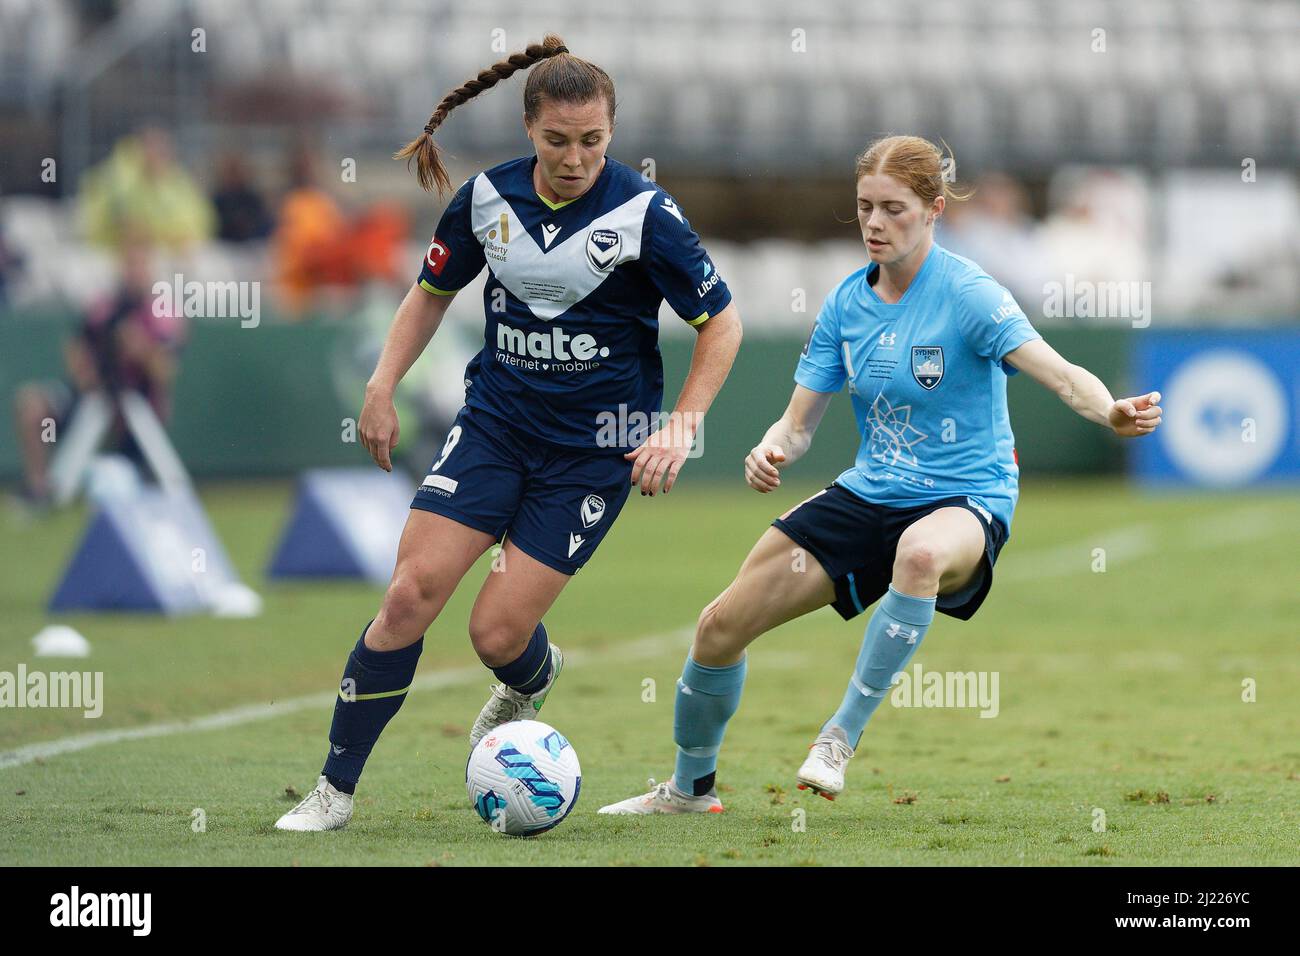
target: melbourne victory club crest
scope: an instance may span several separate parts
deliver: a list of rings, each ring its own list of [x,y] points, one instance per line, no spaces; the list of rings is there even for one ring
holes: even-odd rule
[[[606,506],[602,498],[591,493],[584,500],[580,508],[580,516],[585,530],[589,529],[602,519]]]
[[[601,520],[607,506],[601,496],[590,494],[585,497],[580,507],[580,517],[585,531],[591,528]],[[568,556],[572,558],[576,551],[589,540],[581,534],[574,532],[569,532]]]
[[[621,237],[617,232],[605,229],[595,229],[588,234],[586,245],[586,252],[588,260],[594,269],[600,272],[609,271],[617,260],[621,249]]]
[[[914,377],[918,383],[927,390],[933,390],[940,382],[944,374],[944,359],[942,347],[920,346],[913,346],[911,350],[911,366]]]

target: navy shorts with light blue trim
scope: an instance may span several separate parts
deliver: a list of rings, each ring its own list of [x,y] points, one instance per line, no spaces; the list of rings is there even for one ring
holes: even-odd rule
[[[980,573],[961,592],[939,596],[935,609],[962,620],[970,620],[991,589],[993,569],[1007,533],[998,519],[990,520],[964,496],[951,497],[908,508],[896,508],[870,503],[837,484],[832,484],[782,518],[775,519],[772,524],[814,556],[834,583],[836,598],[831,606],[846,620],[856,617],[885,594],[891,579],[898,541],[909,525],[943,507],[962,507],[976,516],[985,532],[985,552]]]
[[[506,535],[521,551],[552,568],[572,576],[584,565],[607,533],[629,495],[632,464],[616,451],[604,453],[549,444],[522,432],[492,414],[465,406],[459,413],[410,506],[434,513],[494,536],[499,541]]]

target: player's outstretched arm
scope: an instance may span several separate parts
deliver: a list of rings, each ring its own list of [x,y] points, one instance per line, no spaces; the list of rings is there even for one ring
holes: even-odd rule
[[[690,452],[696,434],[704,417],[729,373],[742,340],[742,329],[738,310],[733,302],[696,328],[697,336],[688,373],[675,407],[668,420],[639,447],[623,456],[633,462],[631,484],[640,484],[642,495],[654,496],[661,483],[665,493],[671,490],[679,472]]]
[[[830,392],[817,392],[797,384],[788,406],[781,418],[770,427],[760,442],[744,460],[745,478],[750,487],[762,493],[770,492],[780,485],[779,470],[802,457],[810,446],[815,432],[834,394]]]
[[[1161,422],[1160,394],[1156,392],[1115,400],[1101,381],[1088,370],[1068,362],[1043,340],[1034,340],[1024,344],[1006,354],[1006,361],[1058,395],[1072,410],[1089,421],[1108,427],[1121,437],[1137,437],[1151,433]]]
[[[397,385],[426,346],[439,326],[455,295],[435,295],[424,290],[417,283],[412,286],[397,309],[374,373],[366,386],[364,403],[358,424],[360,440],[377,464],[386,471],[392,471],[391,452],[399,441],[399,425],[393,401],[393,395]]]

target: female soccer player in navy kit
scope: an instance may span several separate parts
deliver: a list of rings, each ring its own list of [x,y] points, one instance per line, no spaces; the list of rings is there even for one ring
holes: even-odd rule
[[[745,647],[763,632],[828,604],[848,620],[878,601],[842,702],[822,728],[797,776],[798,785],[832,799],[844,788],[844,769],[869,718],[923,639],[936,609],[963,620],[971,618],[990,590],[994,563],[1009,533],[1018,491],[1018,472],[1006,402],[1006,375],[1023,370],[1083,417],[1127,437],[1149,434],[1161,423],[1158,393],[1115,401],[1095,375],[1066,361],[1042,340],[1009,293],[973,263],[936,245],[932,228],[952,193],[943,180],[940,151],[925,139],[899,135],[874,142],[858,159],[855,173],[859,223],[870,262],[838,285],[826,299],[795,372],[796,388],[787,409],[745,460],[746,481],[763,494],[780,486],[780,472],[805,453],[830,400],[847,382],[862,440],[855,464],[825,489],[776,520],[752,549],[731,585],[703,610],[677,692],[674,727],[677,756],[674,776],[645,794],[602,809],[602,814],[721,812],[714,785],[717,757],[727,722],[738,706],[745,675]],[[792,552],[809,554],[815,561],[792,562]]]
[[[336,705],[325,765],[313,793],[276,823],[281,830],[328,830],[345,826],[352,813],[352,797],[366,758],[411,685],[425,632],[471,565],[504,535],[504,550],[477,596],[468,625],[472,645],[499,680],[470,733],[471,746],[494,727],[538,711],[564,663],[540,621],[572,576],[592,556],[636,483],[649,497],[672,488],[700,422],[730,370],[742,334],[731,296],[673,198],[637,171],[605,156],[614,127],[615,88],[604,70],[569,53],[560,38],[550,35],[446,95],[423,132],[397,155],[417,162],[421,185],[445,192],[450,185],[431,136],[451,110],[518,70],[532,67],[524,91],[524,126],[536,154],[491,168],[461,185],[441,218],[418,279],[399,308],[365,398],[358,429],[366,449],[386,471],[399,436],[392,391],[433,335],[454,295],[487,267],[485,346],[466,368],[466,402],[415,496],[384,603],[349,655]],[[663,383],[656,317],[664,300],[698,332],[691,367],[668,425],[656,430]]]

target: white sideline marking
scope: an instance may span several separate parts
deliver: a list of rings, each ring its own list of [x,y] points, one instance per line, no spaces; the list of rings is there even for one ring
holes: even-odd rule
[[[90,732],[29,745],[0,753],[0,770],[25,765],[39,760],[112,744],[205,730],[217,730],[331,705],[338,692],[322,692],[268,704],[248,705],[198,717],[127,728]],[[1107,568],[1135,560],[1155,550],[1156,542],[1152,524],[1138,525],[1104,531],[1086,541],[1016,554],[1014,560],[1003,561],[996,573],[1001,582],[1064,576],[1090,570],[1093,547],[1106,548]],[[1287,528],[1266,507],[1250,506],[1195,519],[1182,546],[1196,549],[1243,542],[1280,533]],[[694,635],[694,627],[687,627],[655,635],[606,651],[566,651],[567,665],[600,659],[636,659],[656,656],[676,641],[686,642]],[[466,684],[485,677],[483,667],[467,667],[436,672],[414,680],[411,690],[434,689]]]
[[[122,742],[162,737],[191,732],[222,729],[274,718],[301,711],[331,706],[337,695],[337,691],[310,694],[272,703],[247,705],[198,717],[174,720],[135,727],[90,732],[24,746],[10,751],[0,752],[0,770],[25,765],[39,760]],[[656,656],[675,644],[688,642],[694,633],[694,626],[647,637],[607,651],[572,651],[565,654],[565,667],[601,659],[638,659]],[[491,678],[490,673],[482,667],[466,667],[435,672],[415,679],[411,690],[439,689]]]
[[[1001,562],[994,573],[995,581],[1020,581],[1062,576],[1090,571],[1093,548],[1105,548],[1107,567],[1132,561],[1153,551],[1155,546],[1155,538],[1151,524],[1142,525],[1104,531],[1084,541],[1008,555],[1009,561]]]
[[[1179,538],[1174,531],[1161,542],[1157,541],[1156,526],[1148,523],[1100,531],[1095,537],[1069,544],[1009,555],[994,574],[1003,581],[1023,581],[1081,573],[1091,570],[1093,548],[1105,548],[1107,568],[1137,560],[1157,550],[1159,545],[1188,550],[1204,550],[1224,545],[1241,544],[1289,531],[1285,522],[1279,521],[1274,510],[1266,506],[1252,505],[1198,516],[1183,524],[1184,534]]]
[[[1286,522],[1279,519],[1275,509],[1265,506],[1250,506],[1208,516],[1194,526],[1188,540],[1188,548],[1209,548],[1224,544],[1241,543],[1291,530]]]

